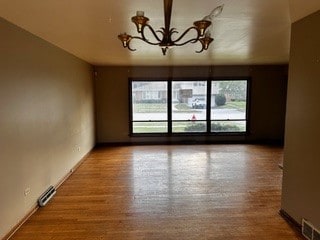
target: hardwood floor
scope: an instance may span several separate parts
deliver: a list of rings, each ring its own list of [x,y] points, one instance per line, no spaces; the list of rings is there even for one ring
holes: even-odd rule
[[[171,145],[167,146],[144,146],[110,147],[95,149],[78,169],[58,190],[56,195],[48,205],[38,210],[11,238],[15,240],[24,239],[32,240],[43,239],[53,240],[110,239],[250,239],[303,239],[279,216],[282,172],[277,165],[282,162],[283,152],[282,148],[254,145]]]

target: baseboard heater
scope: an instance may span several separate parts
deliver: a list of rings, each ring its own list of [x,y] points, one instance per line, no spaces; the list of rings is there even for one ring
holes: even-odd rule
[[[302,233],[305,238],[309,240],[320,240],[320,231],[315,228],[312,224],[305,219],[302,219]]]
[[[56,189],[52,186],[51,186],[39,197],[38,201],[38,205],[41,207],[45,206],[49,201],[56,193]]]

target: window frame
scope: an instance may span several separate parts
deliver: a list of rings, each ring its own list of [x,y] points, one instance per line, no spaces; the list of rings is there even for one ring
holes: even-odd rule
[[[164,136],[244,136],[249,135],[250,131],[250,110],[251,104],[250,100],[251,92],[251,77],[216,77],[212,78],[148,78],[128,78],[129,112],[129,136],[135,137],[140,136],[157,136],[155,137]],[[241,120],[247,122],[246,123],[246,130],[242,132],[215,132],[211,131],[211,123],[218,120],[211,119],[211,89],[213,81],[247,81],[246,104],[245,120]],[[205,81],[207,86],[206,97],[206,120],[194,120],[200,122],[206,122],[206,131],[202,132],[173,132],[172,129],[173,122],[178,122],[179,120],[172,120],[172,83],[178,81],[184,82],[191,81]],[[133,109],[132,88],[133,82],[167,82],[167,120],[141,121],[133,121]],[[151,133],[133,133],[133,126],[134,122],[167,122],[167,132]],[[219,120],[221,121],[241,121],[239,119],[228,119],[226,120]],[[180,120],[182,121],[186,122],[189,120]]]

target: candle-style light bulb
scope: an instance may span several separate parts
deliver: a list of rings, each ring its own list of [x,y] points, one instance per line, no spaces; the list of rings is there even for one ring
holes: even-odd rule
[[[214,9],[213,10],[210,14],[209,16],[212,17],[210,18],[216,17],[220,15],[223,9],[224,5],[224,4],[217,7]]]
[[[145,16],[144,15],[144,11],[137,11],[136,14],[136,16],[141,17]]]

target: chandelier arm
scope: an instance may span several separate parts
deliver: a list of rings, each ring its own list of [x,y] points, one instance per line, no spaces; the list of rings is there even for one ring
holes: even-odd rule
[[[173,43],[177,46],[181,46],[186,44],[190,42],[194,42],[198,41],[198,40],[200,36],[198,29],[196,27],[192,26],[185,30],[179,38],[173,41]],[[197,37],[189,40],[185,42],[179,44],[178,42],[183,39],[185,35],[189,33],[192,30],[196,30],[197,34]],[[173,32],[171,33],[177,33],[175,32],[177,31]]]
[[[155,43],[151,42],[145,38],[137,36],[132,36],[132,39],[137,39],[147,43],[151,45],[159,45],[159,43]]]
[[[141,35],[144,40],[145,41],[149,43],[150,44],[156,45],[160,43],[159,42],[161,42],[161,40],[158,36],[155,30],[148,24],[146,24],[141,33]],[[144,31],[145,27],[149,27],[148,28],[152,34],[158,42],[158,43],[150,43],[145,36]],[[156,31],[162,33],[163,35],[163,32],[159,30],[160,31]]]
[[[131,51],[136,51],[136,49],[131,48],[130,45],[131,40],[137,38],[133,36],[132,36],[130,40],[130,41],[127,42],[127,44],[126,48],[127,48]]]
[[[192,39],[191,39],[182,43],[178,43],[174,42],[174,45],[177,46],[181,46],[185,45],[189,43],[196,43],[198,40],[198,38],[194,38]]]
[[[196,53],[200,53],[204,51],[205,48],[203,44],[202,43],[202,47],[199,51],[195,51]]]

